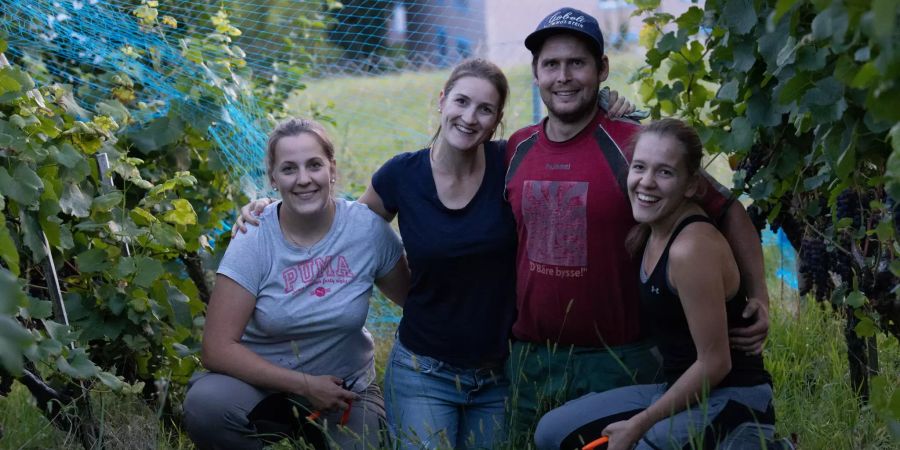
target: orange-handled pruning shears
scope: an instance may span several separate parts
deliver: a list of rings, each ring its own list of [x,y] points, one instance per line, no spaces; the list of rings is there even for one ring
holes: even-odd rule
[[[352,400],[348,400],[348,407],[342,415],[340,422],[341,425],[346,425],[349,420],[349,417],[352,406]],[[321,415],[321,411],[316,410],[309,414],[306,418],[307,420],[312,421],[316,421]],[[346,390],[350,391],[355,384],[357,380],[355,380],[348,385],[346,382],[342,382],[341,387]]]
[[[353,401],[348,399],[348,407],[344,412],[342,416],[340,421],[340,425],[345,425],[348,423]],[[355,384],[358,378],[352,382],[348,386],[346,383],[342,383],[342,386],[344,389],[352,392],[352,388]]]
[[[608,442],[609,438],[607,436],[603,436],[589,443],[582,447],[582,450],[592,450]]]

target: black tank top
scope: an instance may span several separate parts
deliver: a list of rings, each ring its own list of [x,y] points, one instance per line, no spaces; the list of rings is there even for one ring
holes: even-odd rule
[[[679,297],[671,288],[668,282],[668,260],[670,247],[680,232],[688,225],[695,222],[711,222],[708,218],[700,215],[694,215],[688,217],[677,225],[652,273],[645,279],[641,277],[640,292],[642,324],[643,328],[655,342],[663,357],[663,367],[667,383],[671,386],[696,360],[697,353]],[[771,376],[765,371],[762,355],[747,355],[743,352],[731,350],[732,369],[717,387],[738,386],[751,386],[766,383],[771,384]],[[741,315],[747,303],[746,293],[742,284],[735,296],[725,302],[729,328],[747,326],[753,322],[753,318],[744,319]],[[698,261],[696,270],[704,270],[703,265],[710,262]],[[643,264],[640,273],[643,275]]]

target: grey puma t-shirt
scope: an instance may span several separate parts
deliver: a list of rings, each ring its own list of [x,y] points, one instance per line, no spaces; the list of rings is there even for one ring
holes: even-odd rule
[[[314,375],[333,375],[348,381],[356,381],[352,390],[361,392],[374,380],[374,341],[364,325],[368,312],[373,283],[393,269],[404,251],[397,235],[384,220],[362,204],[336,199],[336,214],[331,229],[321,241],[306,249],[288,241],[282,233],[278,220],[280,201],[268,206],[261,215],[259,227],[248,227],[247,233],[236,236],[229,245],[217,271],[230,278],[256,297],[255,309],[244,331],[241,343],[273,364]]]

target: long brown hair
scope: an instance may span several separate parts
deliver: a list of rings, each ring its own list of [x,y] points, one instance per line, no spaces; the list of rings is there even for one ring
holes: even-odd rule
[[[507,79],[505,75],[497,65],[483,58],[471,58],[462,61],[454,68],[444,85],[443,90],[444,95],[447,96],[459,80],[466,77],[474,77],[488,81],[497,90],[499,97],[499,103],[497,113],[498,118],[501,118],[509,92],[509,87]],[[431,139],[429,145],[433,146],[441,132],[441,126],[439,125],[437,130]],[[501,127],[501,136],[502,134],[502,122],[497,126]],[[493,137],[493,132],[489,138]]]
[[[644,127],[635,134],[629,143],[630,155],[634,156],[634,149],[640,138],[645,135],[654,134],[660,137],[671,137],[681,144],[683,151],[683,160],[688,170],[688,176],[696,176],[700,171],[703,154],[702,141],[694,128],[679,119],[669,118],[663,118]],[[641,252],[650,234],[650,226],[645,223],[639,223],[630,230],[625,242],[626,248],[634,256]]]

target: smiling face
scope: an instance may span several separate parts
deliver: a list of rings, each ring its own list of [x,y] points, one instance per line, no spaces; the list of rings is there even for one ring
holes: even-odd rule
[[[688,199],[694,196],[697,190],[697,174],[690,171],[685,160],[686,152],[682,143],[674,137],[644,132],[635,144],[633,159],[629,168],[627,183],[628,192],[635,221],[642,223],[658,223],[667,219]]]
[[[588,119],[593,116],[597,108],[598,90],[601,82],[606,80],[608,73],[608,63],[604,54],[600,69],[591,48],[586,42],[571,34],[558,34],[549,37],[545,40],[534,63],[534,75],[539,88],[541,97],[548,110],[551,117],[566,123],[574,123]]]
[[[281,193],[283,204],[292,214],[301,215],[317,214],[327,211],[331,204],[336,168],[334,161],[329,159],[321,143],[311,132],[304,132],[291,136],[280,137],[274,148],[274,158],[271,174],[272,185]]]
[[[499,93],[492,83],[482,78],[469,76],[458,79],[447,92],[442,92],[440,97],[441,115],[441,127],[440,138],[452,148],[463,150],[472,149],[490,139],[502,116],[500,109],[501,98]]]

